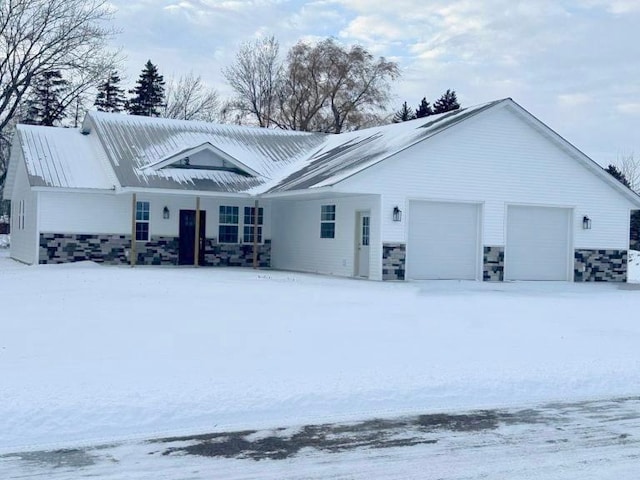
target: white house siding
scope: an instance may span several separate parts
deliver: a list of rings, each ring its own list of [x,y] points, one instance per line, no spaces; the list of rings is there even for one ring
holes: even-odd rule
[[[96,234],[131,234],[131,197],[127,195],[117,195],[110,193],[93,193],[42,191],[40,195],[40,232],[53,233]]]
[[[411,199],[442,201],[482,202],[482,233],[483,245],[505,247],[506,205],[514,204],[567,207],[573,209],[573,245],[575,249],[601,249],[624,250],[628,249],[630,201],[605,181],[571,156],[555,142],[525,121],[510,106],[485,112],[408,149],[336,185],[335,190],[354,192],[380,192],[382,196],[382,242],[406,242],[408,203]],[[405,214],[402,222],[393,222],[391,212],[397,204]],[[582,230],[582,217],[587,214],[592,220],[592,230]]]
[[[13,158],[12,161],[18,161],[15,181],[12,192],[11,201],[12,214],[11,217],[11,240],[10,253],[11,257],[25,263],[32,264],[36,262],[38,245],[37,242],[38,221],[37,217],[38,199],[37,194],[31,191],[28,181],[24,163],[21,158]],[[23,215],[20,214],[21,203],[23,206]]]
[[[356,197],[338,197],[309,200],[297,199],[273,200],[272,229],[272,267],[280,269],[310,272],[343,276],[355,276],[356,212],[370,210],[371,232],[369,257],[370,261],[369,279],[382,280],[382,247],[380,233],[380,200],[378,196],[358,196]],[[336,205],[335,238],[320,238],[321,205]]]
[[[139,201],[148,201],[150,205],[150,234],[162,236],[179,236],[179,226],[180,210],[196,210],[196,196],[141,194],[136,195]],[[219,206],[237,206],[239,210],[239,236],[242,237],[244,223],[244,207],[254,207],[255,198],[240,198],[200,197],[200,210],[206,212],[206,238],[218,238],[219,216]],[[263,239],[271,239],[271,228],[269,220],[270,206],[268,201],[259,200],[259,208],[263,208],[264,221],[263,230]],[[163,211],[165,206],[170,210],[169,219],[163,219]],[[131,227],[129,222],[129,231]]]

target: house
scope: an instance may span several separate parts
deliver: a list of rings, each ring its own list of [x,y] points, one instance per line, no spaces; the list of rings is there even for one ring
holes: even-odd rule
[[[631,210],[640,208],[640,198],[510,98],[421,119],[335,135],[330,135],[89,112],[79,130],[18,125],[4,195],[12,201],[11,257],[31,265],[89,260],[113,264],[206,265],[254,266],[383,280],[421,279],[625,281]]]

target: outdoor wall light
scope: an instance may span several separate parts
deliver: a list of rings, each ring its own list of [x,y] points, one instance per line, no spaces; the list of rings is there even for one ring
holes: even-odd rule
[[[402,217],[402,212],[397,205],[393,209],[393,220],[394,222],[398,222],[401,221]]]
[[[583,218],[582,225],[583,229],[591,229],[592,223],[591,219],[587,216],[585,215]]]
[[[166,205],[163,209],[163,218],[165,219],[169,219],[170,217],[170,212],[167,206]]]

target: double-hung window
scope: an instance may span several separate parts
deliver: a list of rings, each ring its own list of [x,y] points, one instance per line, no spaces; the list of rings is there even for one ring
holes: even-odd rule
[[[239,206],[219,206],[219,226],[218,243],[238,243]]]
[[[149,241],[149,234],[150,208],[149,202],[141,201],[136,201],[136,218],[135,231],[136,241]]]
[[[243,243],[253,243],[254,241],[255,226],[256,222],[255,213],[255,207],[244,207],[244,216],[243,239]],[[262,243],[263,217],[263,208],[258,208],[257,229],[257,243]]]
[[[335,205],[321,205],[321,221],[320,238],[335,238],[335,215],[336,209]]]

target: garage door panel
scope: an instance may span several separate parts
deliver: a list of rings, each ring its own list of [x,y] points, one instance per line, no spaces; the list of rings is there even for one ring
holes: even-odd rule
[[[509,280],[567,280],[568,272],[571,210],[566,208],[519,206],[509,206],[507,212],[507,243],[505,251],[505,278]]]
[[[479,206],[475,204],[462,204],[438,202],[410,202],[408,246],[408,277],[414,279],[477,279],[478,249]]]

